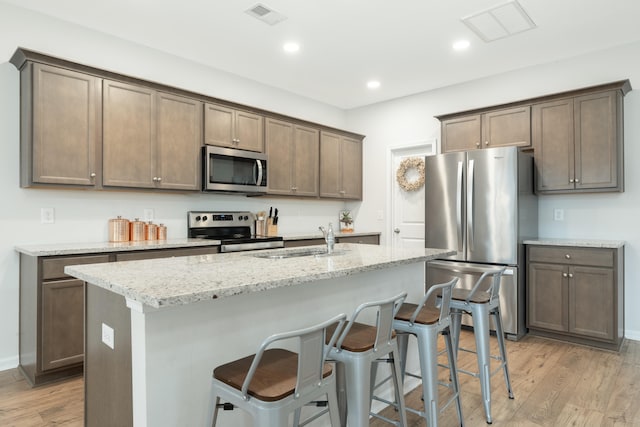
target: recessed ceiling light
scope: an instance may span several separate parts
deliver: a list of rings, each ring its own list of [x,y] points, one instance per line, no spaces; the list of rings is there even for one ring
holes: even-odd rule
[[[295,53],[299,51],[300,50],[300,46],[298,43],[294,42],[288,42],[283,45],[283,50],[288,53]]]
[[[470,46],[470,42],[467,40],[462,39],[464,40],[459,40],[453,43],[453,49],[457,51],[461,51],[466,49]]]
[[[379,81],[375,80],[372,80],[367,82],[367,87],[370,89],[375,89],[379,88],[381,84]]]

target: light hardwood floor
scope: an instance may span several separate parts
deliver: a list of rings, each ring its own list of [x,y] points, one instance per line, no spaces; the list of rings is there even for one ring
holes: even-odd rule
[[[617,427],[640,426],[640,341],[625,341],[620,354],[531,336],[527,336],[518,342],[506,341],[515,400],[508,399],[501,374],[494,376],[492,382],[492,398],[493,426],[537,427],[542,426],[613,426]],[[79,378],[31,389],[16,369],[0,372],[0,426],[81,426],[83,422],[83,380]],[[478,380],[461,374],[462,403],[466,427],[486,426],[482,407]],[[443,427],[458,425],[454,405],[445,410],[440,419]],[[472,370],[476,364],[472,354],[460,353],[460,366]],[[405,397],[410,406],[421,406],[419,387]],[[472,333],[462,331],[463,346],[473,348]],[[409,413],[409,427],[425,426],[424,421]],[[388,426],[380,420],[372,420],[371,427]],[[395,417],[391,408],[382,412]],[[493,352],[498,352],[492,337]]]

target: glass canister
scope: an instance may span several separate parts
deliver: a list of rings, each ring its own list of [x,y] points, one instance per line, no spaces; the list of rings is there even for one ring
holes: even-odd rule
[[[158,225],[157,230],[157,240],[166,240],[167,238],[167,227],[163,224],[162,223]]]
[[[130,223],[130,241],[141,241],[145,240],[145,223],[138,218],[134,218],[136,219]]]
[[[152,223],[150,220],[149,222],[145,224],[145,240],[156,240],[157,238],[157,225]]]
[[[109,219],[109,225],[108,229],[109,237],[109,242],[124,242],[129,241],[130,237],[130,233],[129,228],[130,224],[129,220],[125,219],[118,215],[116,219]]]

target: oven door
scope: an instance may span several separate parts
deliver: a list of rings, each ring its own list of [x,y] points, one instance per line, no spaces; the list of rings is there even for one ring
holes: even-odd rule
[[[208,191],[238,192],[245,193],[266,193],[267,187],[267,158],[265,154],[233,149],[210,146],[204,146],[203,151],[203,190]]]

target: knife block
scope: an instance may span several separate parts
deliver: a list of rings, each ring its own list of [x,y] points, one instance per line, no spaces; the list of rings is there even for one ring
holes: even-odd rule
[[[273,218],[267,218],[266,223],[266,236],[270,237],[279,235],[278,234],[278,226],[274,224],[273,223]]]

